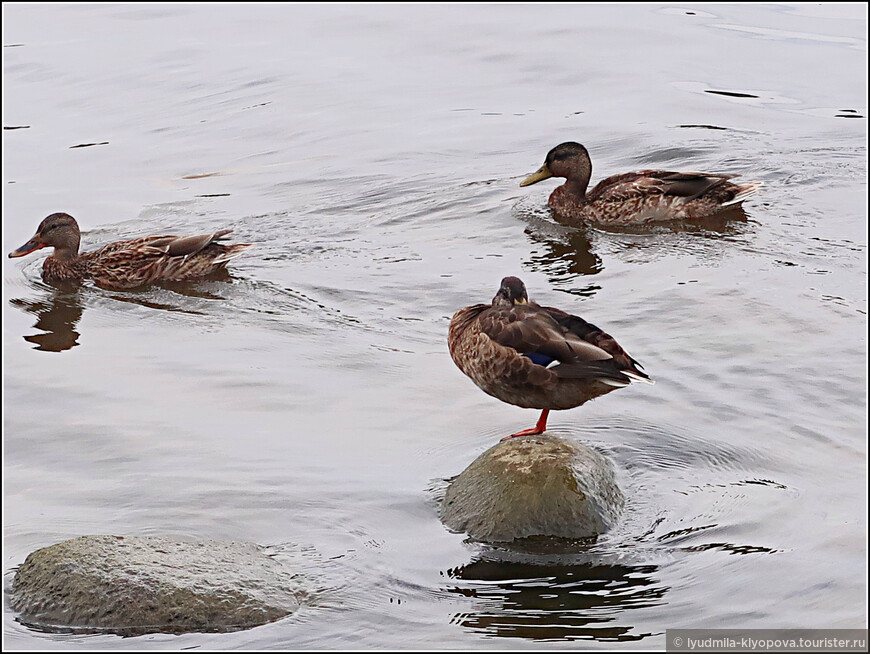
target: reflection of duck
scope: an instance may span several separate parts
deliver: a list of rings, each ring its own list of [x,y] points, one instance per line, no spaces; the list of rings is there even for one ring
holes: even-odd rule
[[[46,333],[24,336],[24,340],[36,344],[36,350],[59,352],[70,349],[78,344],[79,333],[75,329],[83,313],[83,306],[80,301],[78,290],[73,290],[55,291],[48,301],[29,301],[21,299],[10,299],[11,304],[37,316],[37,320],[34,326]]]
[[[595,639],[605,641],[637,641],[648,635],[634,630],[630,610],[659,606],[669,589],[654,577],[657,567],[653,565],[609,565],[586,563],[551,563],[547,564],[494,560],[478,560],[466,565],[448,570],[446,575],[457,582],[448,592],[478,599],[483,603],[479,611],[465,610],[456,616],[456,621],[466,628],[482,632],[488,635],[539,640]]]
[[[649,381],[649,377],[638,368],[639,364],[609,335],[582,319],[555,308],[543,307],[529,301],[523,281],[515,277],[505,277],[491,304],[478,304],[459,310],[451,320],[448,338],[449,351],[456,365],[483,391],[505,402],[522,407],[543,409],[536,427],[515,433],[506,438],[544,433],[549,410],[572,408],[634,381]]]
[[[513,213],[526,224],[524,231],[533,246],[524,261],[524,266],[530,270],[544,273],[549,280],[564,290],[567,283],[575,287],[578,282],[587,282],[583,290],[572,288],[571,292],[586,296],[594,294],[600,287],[581,278],[596,275],[602,271],[604,267],[602,259],[596,251],[599,247],[594,238],[599,232],[590,229],[584,224],[564,224],[559,221],[557,216],[543,215],[538,209],[530,209],[524,201],[513,207]]]
[[[541,245],[543,249],[530,255],[527,264],[529,269],[546,273],[551,281],[574,281],[585,276],[596,275],[603,270],[602,259],[593,251],[592,242],[583,228],[571,229],[562,235],[552,236],[541,231],[528,228],[524,231],[532,242]],[[590,294],[601,287],[589,285],[585,294]]]
[[[556,213],[573,219],[608,225],[625,225],[667,220],[696,219],[715,214],[728,207],[738,205],[760,187],[760,183],[735,184],[727,180],[734,176],[691,172],[685,173],[656,170],[645,170],[612,176],[603,180],[587,193],[587,189],[591,176],[591,160],[585,147],[575,142],[565,142],[550,150],[542,167],[519,185],[527,186],[552,177],[564,177],[567,181],[552,192],[548,204]]]
[[[182,237],[168,235],[150,236],[112,243],[92,252],[79,254],[80,230],[75,220],[66,213],[55,213],[44,219],[32,239],[8,256],[21,257],[43,247],[53,247],[55,252],[44,261],[42,275],[45,282],[79,282],[91,278],[98,286],[117,289],[126,289],[161,281],[183,281],[201,278],[225,267],[227,262],[245,250],[250,244],[223,245],[217,242],[232,230],[223,230],[210,234]]]

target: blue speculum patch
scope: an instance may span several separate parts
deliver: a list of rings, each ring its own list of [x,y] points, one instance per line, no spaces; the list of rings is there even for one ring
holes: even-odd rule
[[[539,352],[534,352],[522,355],[532,360],[533,363],[547,367],[545,366],[549,365],[554,359],[554,358]]]

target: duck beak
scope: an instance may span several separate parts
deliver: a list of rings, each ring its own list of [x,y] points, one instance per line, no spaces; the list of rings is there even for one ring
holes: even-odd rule
[[[552,173],[545,163],[540,169],[528,177],[520,183],[520,187],[524,187],[552,177]]]
[[[9,253],[8,258],[15,258],[24,256],[30,253],[47,246],[47,245],[38,234],[26,243],[14,251]]]

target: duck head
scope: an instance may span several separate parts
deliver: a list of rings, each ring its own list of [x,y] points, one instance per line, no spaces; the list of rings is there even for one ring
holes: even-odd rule
[[[61,259],[75,257],[78,253],[80,238],[80,230],[74,218],[66,213],[56,213],[48,216],[40,224],[34,236],[26,243],[9,254],[9,258],[21,257],[44,247],[55,247],[54,256]]]
[[[588,152],[584,146],[575,142],[565,142],[551,149],[547,154],[544,165],[537,171],[521,182],[519,186],[524,187],[552,177],[562,177],[571,180],[577,180],[587,184],[591,176],[591,162]]]
[[[510,276],[504,278],[501,282],[499,290],[493,299],[492,305],[502,304],[515,305],[528,303],[528,299],[526,289],[524,283],[517,277]]]

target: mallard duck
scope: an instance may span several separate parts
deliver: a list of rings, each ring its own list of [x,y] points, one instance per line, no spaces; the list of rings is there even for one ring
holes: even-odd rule
[[[200,278],[225,267],[227,262],[241,253],[252,244],[225,245],[217,242],[233,230],[226,229],[210,234],[182,237],[167,235],[158,235],[111,243],[95,251],[79,254],[80,230],[75,218],[65,213],[56,213],[48,216],[40,224],[33,238],[7,256],[11,258],[23,256],[44,247],[54,247],[54,253],[44,260],[42,276],[46,282],[80,282],[91,278],[98,286],[115,289],[127,289],[158,281],[185,281]]]
[[[692,172],[684,173],[656,170],[644,170],[612,176],[604,179],[587,193],[587,189],[591,176],[591,161],[585,146],[575,142],[566,142],[555,147],[548,152],[543,166],[519,184],[524,187],[552,177],[564,177],[567,181],[552,192],[547,203],[555,212],[569,218],[607,225],[626,225],[668,220],[697,219],[710,216],[728,207],[739,205],[762,185],[757,182],[738,184],[728,181],[735,176]]]
[[[453,362],[483,391],[507,403],[526,408],[542,409],[542,413],[535,427],[512,434],[503,439],[544,433],[549,410],[575,408],[594,398],[635,381],[652,382],[639,364],[609,335],[583,319],[555,308],[543,307],[529,301],[524,283],[516,277],[505,277],[491,304],[477,304],[459,310],[452,318],[449,329],[448,346]]]

